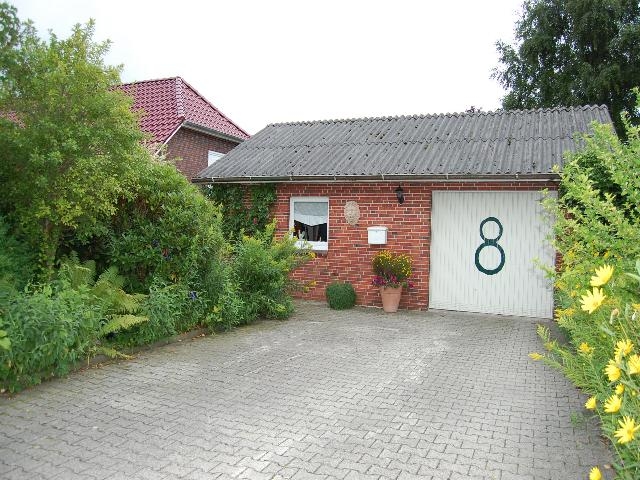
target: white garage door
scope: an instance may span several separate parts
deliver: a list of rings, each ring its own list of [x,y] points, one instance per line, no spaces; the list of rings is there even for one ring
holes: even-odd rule
[[[534,258],[546,265],[552,265],[556,254],[545,239],[551,228],[544,218],[544,212],[540,204],[542,194],[538,192],[447,192],[434,191],[432,199],[432,214],[430,270],[430,308],[532,317],[551,318],[553,308],[552,283],[534,263]]]

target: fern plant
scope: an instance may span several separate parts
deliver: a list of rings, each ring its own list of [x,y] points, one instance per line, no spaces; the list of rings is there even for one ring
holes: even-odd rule
[[[142,301],[147,297],[143,294],[128,294],[123,288],[125,280],[123,276],[119,275],[116,266],[109,267],[94,280],[96,273],[96,264],[92,259],[81,263],[76,254],[72,253],[69,257],[65,258],[61,264],[59,272],[60,280],[73,290],[87,290],[93,299],[103,307],[105,314],[100,326],[98,343],[92,352],[104,354],[112,358],[125,356],[114,349],[101,345],[103,339],[122,330],[126,330],[136,325],[150,321],[147,316],[139,315]]]

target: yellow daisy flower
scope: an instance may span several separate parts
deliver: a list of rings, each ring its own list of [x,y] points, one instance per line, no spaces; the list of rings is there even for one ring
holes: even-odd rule
[[[610,360],[607,365],[605,369],[605,372],[610,382],[616,381],[620,378],[621,374],[621,371],[614,360]]]
[[[626,339],[625,340],[621,340],[616,343],[615,351],[614,351],[616,358],[620,358],[628,355],[632,351],[634,347],[633,343],[630,340]]]
[[[604,405],[604,411],[607,413],[614,413],[618,412],[621,406],[622,403],[621,398],[614,394],[607,399]]]
[[[588,312],[590,314],[594,312],[602,303],[606,297],[603,293],[602,289],[594,287],[592,291],[588,291],[585,295],[581,296],[581,309]]]
[[[601,472],[598,467],[593,467],[590,471],[589,476],[589,480],[602,480],[602,476]]]
[[[629,357],[627,365],[629,370],[629,374],[631,375],[638,374],[640,373],[640,355],[636,354],[634,354]]]
[[[598,287],[606,284],[610,279],[612,275],[614,270],[612,266],[608,265],[603,266],[595,270],[596,275],[591,277],[590,285],[594,287]]]
[[[618,395],[622,395],[625,389],[625,386],[622,384],[618,384],[615,389],[615,393]]]
[[[635,432],[640,429],[640,425],[635,425],[635,420],[625,415],[621,420],[618,421],[620,428],[614,432],[614,436],[618,438],[617,443],[623,444],[627,443],[631,441],[635,438]]]
[[[588,355],[592,353],[594,349],[593,347],[589,346],[589,344],[585,342],[582,342],[578,348],[579,353],[580,352]]]
[[[595,396],[591,396],[584,405],[586,409],[590,410],[594,410],[596,408],[597,402],[596,398]]]
[[[528,355],[531,359],[536,360],[536,361],[541,359],[545,357],[544,356],[536,352],[533,352]]]

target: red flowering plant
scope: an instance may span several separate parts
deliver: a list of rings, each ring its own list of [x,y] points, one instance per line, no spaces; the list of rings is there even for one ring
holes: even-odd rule
[[[375,275],[373,279],[372,284],[376,286],[395,288],[405,286],[409,288],[414,287],[409,278],[412,272],[412,260],[410,256],[405,254],[395,254],[387,250],[383,250],[374,255],[372,261],[372,267]]]

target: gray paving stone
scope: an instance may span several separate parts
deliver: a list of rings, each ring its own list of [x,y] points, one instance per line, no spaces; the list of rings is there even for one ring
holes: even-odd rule
[[[295,315],[288,321],[265,321],[224,334],[201,338],[139,354],[135,359],[91,369],[37,386],[13,398],[0,397],[0,477],[10,479],[64,478],[149,480],[238,478],[259,479],[439,479],[476,478],[503,480],[512,478],[544,480],[586,478],[590,466],[611,463],[611,455],[599,438],[598,426],[590,420],[578,429],[571,425],[570,414],[581,411],[585,399],[560,374],[527,358],[529,352],[541,349],[534,320],[447,312],[402,312],[390,315],[371,308],[334,312],[320,304],[300,302]]]

